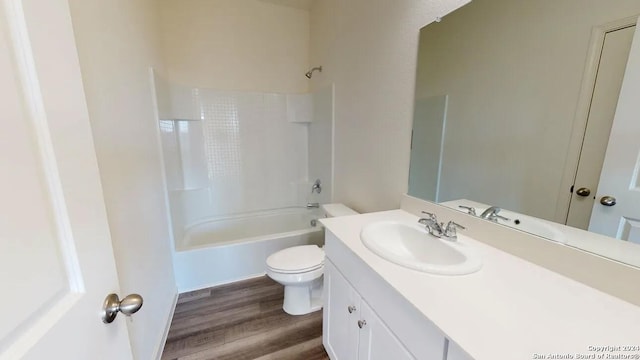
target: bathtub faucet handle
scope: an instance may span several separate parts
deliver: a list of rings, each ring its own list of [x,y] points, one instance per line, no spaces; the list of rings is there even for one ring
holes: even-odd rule
[[[322,189],[321,184],[321,180],[319,179],[317,179],[312,186],[312,188],[311,193],[313,194],[315,192],[319,194],[321,193]]]

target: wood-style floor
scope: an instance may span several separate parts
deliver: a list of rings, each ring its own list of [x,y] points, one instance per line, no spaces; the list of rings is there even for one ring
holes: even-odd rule
[[[217,359],[224,360],[295,360],[322,360],[329,359],[322,344],[322,312],[318,311],[308,315],[298,316],[291,316],[282,311],[283,293],[283,286],[265,276],[248,280],[183,294],[180,295],[163,353],[162,359],[199,360]]]

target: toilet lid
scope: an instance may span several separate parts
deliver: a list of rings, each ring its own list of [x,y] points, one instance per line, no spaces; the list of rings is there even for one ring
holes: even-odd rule
[[[324,250],[315,245],[304,245],[302,246],[297,246],[281,250],[269,256],[266,261],[267,266],[275,271],[288,273],[303,272],[307,270],[312,270],[321,266],[324,264]]]

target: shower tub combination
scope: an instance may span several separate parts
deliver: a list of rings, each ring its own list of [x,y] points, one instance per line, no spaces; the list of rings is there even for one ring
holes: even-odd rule
[[[320,209],[286,208],[210,219],[192,225],[185,229],[185,236],[181,239],[176,239],[176,252],[174,256],[175,274],[179,292],[186,292],[245,279],[265,274],[265,261],[270,254],[290,246],[313,244],[320,245],[324,242],[323,228],[313,220],[323,217]]]

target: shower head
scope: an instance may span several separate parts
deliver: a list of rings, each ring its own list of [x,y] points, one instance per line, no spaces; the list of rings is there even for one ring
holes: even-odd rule
[[[313,78],[312,77],[313,72],[316,71],[322,72],[322,66],[318,66],[320,67],[315,67],[311,69],[307,72],[306,72],[305,76],[309,79]]]

